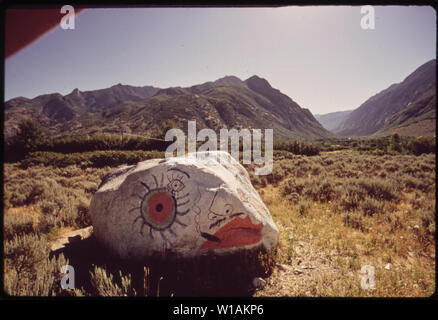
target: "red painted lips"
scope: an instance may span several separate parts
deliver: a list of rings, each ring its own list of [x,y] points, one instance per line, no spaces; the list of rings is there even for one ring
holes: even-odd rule
[[[248,216],[245,218],[236,217],[227,224],[222,227],[213,235],[221,241],[207,241],[202,245],[200,249],[206,249],[211,250],[243,246],[253,244],[259,242],[261,238],[261,231],[263,227],[262,223],[258,224],[253,224]]]

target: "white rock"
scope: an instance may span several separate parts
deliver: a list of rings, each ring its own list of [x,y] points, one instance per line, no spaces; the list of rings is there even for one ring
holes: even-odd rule
[[[390,270],[391,266],[391,265],[389,262],[388,265],[387,263],[385,267],[383,267],[387,270]]]
[[[294,272],[295,275],[298,275],[303,273],[304,272],[299,269],[295,269]]]
[[[277,246],[278,236],[278,229],[273,221],[269,211],[252,185],[247,172],[235,159],[225,152],[210,152],[205,154],[222,157],[221,161],[214,160],[200,161],[192,154],[186,157],[147,160],[132,166],[123,166],[106,176],[91,201],[90,210],[95,236],[98,241],[122,258],[133,259],[142,259],[156,253],[172,252],[185,257],[196,256],[211,251],[220,254],[243,250],[263,248],[269,250]]]
[[[259,277],[255,277],[253,280],[252,285],[253,283],[254,288],[256,288],[261,289],[265,287],[266,283],[267,282],[263,279]]]
[[[88,227],[77,230],[71,231],[64,234],[53,242],[51,246],[51,251],[56,251],[64,248],[70,244],[74,242],[80,241],[91,237],[93,230],[93,226]]]

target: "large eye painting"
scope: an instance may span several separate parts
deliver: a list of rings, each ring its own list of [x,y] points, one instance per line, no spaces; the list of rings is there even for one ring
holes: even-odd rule
[[[146,191],[143,196],[138,196],[140,199],[140,206],[130,210],[140,210],[140,215],[134,220],[133,224],[141,220],[142,224],[140,230],[140,234],[144,236],[144,227],[148,225],[150,237],[154,238],[153,231],[159,232],[161,237],[168,242],[165,232],[169,232],[173,237],[177,236],[171,228],[174,223],[184,226],[188,226],[180,221],[177,217],[186,215],[190,210],[187,206],[190,202],[189,193],[182,192],[185,187],[183,180],[185,177],[189,178],[190,176],[182,170],[174,169],[169,169],[167,176],[168,183],[164,183],[164,174],[161,175],[160,183],[155,175],[152,175],[153,181],[153,185],[142,181],[140,183]]]
[[[175,199],[173,195],[165,188],[158,188],[160,189],[152,190],[147,193],[142,201],[141,206],[141,213],[145,223],[146,223],[151,227],[158,230],[163,230],[168,228],[174,221],[176,214],[176,210],[177,204]]]

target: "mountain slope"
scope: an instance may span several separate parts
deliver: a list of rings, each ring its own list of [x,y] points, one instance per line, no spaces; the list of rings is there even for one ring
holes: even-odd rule
[[[29,118],[35,119],[52,134],[61,133],[63,132],[62,126],[69,122],[79,118],[87,118],[87,114],[92,116],[94,113],[109,109],[117,105],[126,101],[140,101],[155,94],[160,89],[149,86],[137,87],[119,84],[109,88],[98,90],[82,92],[75,88],[70,94],[63,96],[57,93],[41,95],[33,99],[21,97],[11,99],[5,103],[5,117],[4,130],[5,138],[9,138],[17,132],[18,124],[22,119]]]
[[[302,108],[291,99],[273,87],[264,79],[254,76],[244,81],[234,76],[228,76],[217,80],[186,88],[177,87],[162,89],[150,87],[135,87],[118,85],[107,89],[83,92],[76,89],[68,95],[53,94],[40,96],[34,99],[16,98],[9,100],[5,105],[5,135],[11,137],[20,119],[27,117],[36,118],[51,135],[60,136],[91,134],[98,132],[131,133],[149,135],[153,133],[157,125],[166,120],[173,120],[181,129],[186,130],[188,120],[196,120],[198,129],[209,127],[217,131],[221,128],[261,128],[273,128],[275,139],[298,138],[312,139],[332,136],[332,134],[323,128],[308,110]]]
[[[365,136],[370,135],[380,130],[390,123],[396,120],[391,120],[396,114],[412,104],[430,89],[435,87],[436,81],[436,60],[434,59],[424,64],[408,76],[403,82],[392,85],[369,99],[351,113],[335,130],[337,134],[345,136]]]
[[[353,110],[349,110],[345,111],[341,111],[324,114],[315,114],[315,117],[318,122],[320,122],[323,127],[328,130],[331,131],[337,128],[340,124],[352,111]]]
[[[436,129],[436,88],[432,87],[421,95],[418,99],[411,103],[409,103],[407,107],[394,115],[386,122],[384,127],[374,134],[378,136],[383,135],[388,135],[395,132],[406,135],[415,136],[430,136],[435,135]]]

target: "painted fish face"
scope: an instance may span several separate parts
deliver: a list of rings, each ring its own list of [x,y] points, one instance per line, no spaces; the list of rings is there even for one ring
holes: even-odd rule
[[[234,191],[222,183],[213,188],[201,188],[199,182],[188,169],[176,166],[160,172],[151,173],[148,177],[139,180],[139,184],[144,192],[138,196],[138,206],[130,210],[137,211],[137,216],[133,217],[133,230],[149,241],[162,242],[167,248],[171,248],[178,244],[182,238],[186,239],[191,238],[192,243],[196,243],[196,251],[209,251],[250,246],[261,243],[263,224],[250,217],[248,210]]]
[[[261,241],[263,225],[262,223],[253,223],[248,214],[245,207],[234,197],[229,194],[225,189],[220,189],[214,193],[213,198],[207,212],[200,214],[198,229],[201,236],[206,240],[201,246],[200,250],[213,250],[237,247],[242,247],[255,244]]]
[[[183,256],[194,256],[210,251],[224,253],[237,249],[250,249],[261,245],[269,249],[276,245],[278,238],[278,231],[269,213],[247,177],[235,178],[244,168],[237,163],[229,163],[227,167],[220,165],[203,165],[183,159],[176,159],[171,161],[165,160],[144,161],[134,166],[122,168],[112,174],[103,184],[93,198],[90,208],[96,237],[122,257],[136,258],[140,259],[158,252],[172,251]]]

